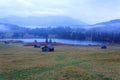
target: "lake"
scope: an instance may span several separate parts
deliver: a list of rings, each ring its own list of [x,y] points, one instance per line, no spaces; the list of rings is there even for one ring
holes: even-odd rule
[[[106,42],[93,41],[79,40],[75,40],[61,39],[52,39],[52,42],[56,42],[68,44],[81,45],[108,45],[110,43]],[[0,39],[0,41],[14,40],[20,40],[26,42],[34,42],[36,40],[39,42],[45,42],[45,39],[39,39],[34,38],[30,39]]]

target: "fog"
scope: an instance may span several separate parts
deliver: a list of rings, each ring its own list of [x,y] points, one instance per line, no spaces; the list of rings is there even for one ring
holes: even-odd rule
[[[53,16],[67,16],[78,20],[88,24],[93,24],[107,21],[115,19],[119,19],[120,17],[120,0],[53,0],[55,1],[51,0],[0,0],[0,17],[3,18],[7,18],[12,16],[23,17],[21,18],[30,17],[36,17]],[[32,25],[27,25],[30,26]]]

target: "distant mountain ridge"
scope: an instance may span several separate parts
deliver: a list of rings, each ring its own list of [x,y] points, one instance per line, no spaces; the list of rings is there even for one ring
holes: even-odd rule
[[[47,27],[52,26],[64,26],[79,25],[85,25],[87,24],[83,22],[72,18],[67,16],[49,16],[35,17],[22,17],[10,16],[12,17],[0,18],[0,22],[3,23],[7,23],[19,25],[22,26],[20,25],[25,26],[49,26]]]
[[[100,31],[104,32],[111,31],[109,32],[115,31],[120,32],[120,19],[117,19],[108,21],[100,23],[99,23],[92,25],[85,25],[87,26],[81,25],[76,25],[78,26],[72,25],[74,26],[68,26],[70,27],[74,28],[72,27],[76,28],[74,27],[79,28],[85,28],[86,26],[90,29],[95,30],[100,32]],[[15,31],[21,31],[25,29],[27,28],[22,28],[25,26],[22,27],[15,24],[10,23],[6,23],[8,22],[3,20],[0,22],[0,31],[12,31],[10,30]],[[63,22],[67,24],[69,23]],[[49,25],[48,27],[50,27]],[[60,27],[59,25],[58,27]],[[61,19],[62,21],[62,18]]]
[[[120,19],[115,19],[113,20],[107,21],[95,24],[93,25],[102,25],[100,24],[105,25],[109,25],[116,24],[120,24]]]
[[[92,28],[97,31],[108,32],[116,32],[114,31],[119,32],[120,32],[120,19],[114,19],[116,20],[105,21],[107,22],[98,23],[91,26],[95,28]]]
[[[27,29],[27,28],[22,27],[17,25],[4,23],[0,23],[0,32],[21,32]]]
[[[85,40],[102,41],[106,41],[112,43],[110,42],[120,43],[120,21],[118,18],[117,20],[113,20],[109,21],[96,24],[92,25],[86,25],[91,28],[84,28],[84,26],[79,26],[78,24],[77,28],[71,28],[71,26],[59,26],[55,28],[50,28],[49,26],[46,28],[34,28],[36,29],[25,28],[17,25],[2,23],[0,23],[0,38],[45,38],[50,35],[54,36],[54,38],[71,39],[76,40],[74,39],[79,40]]]

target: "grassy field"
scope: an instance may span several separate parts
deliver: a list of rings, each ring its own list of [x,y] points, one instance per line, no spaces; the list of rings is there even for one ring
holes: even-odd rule
[[[8,45],[0,44],[0,80],[120,80],[120,46],[109,46],[108,49],[100,49],[100,47],[91,47],[73,46],[56,46],[55,48],[55,52],[41,52],[41,49],[28,46],[22,46]]]

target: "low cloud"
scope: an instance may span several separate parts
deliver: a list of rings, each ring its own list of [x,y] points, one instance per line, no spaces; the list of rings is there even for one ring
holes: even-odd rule
[[[51,15],[57,15],[70,16],[70,17],[78,19],[91,24],[108,20],[113,19],[120,18],[120,0],[0,0],[0,17],[4,17],[13,15],[17,16],[21,16],[25,17],[30,16],[34,16]]]

